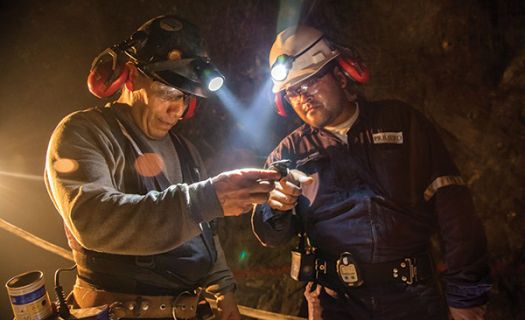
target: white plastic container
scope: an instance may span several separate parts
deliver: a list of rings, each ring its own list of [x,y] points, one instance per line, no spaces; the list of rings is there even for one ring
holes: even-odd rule
[[[7,281],[6,286],[10,300],[14,316],[16,320],[42,320],[51,316],[53,312],[51,303],[45,287],[45,283],[42,271],[34,270],[16,276]]]

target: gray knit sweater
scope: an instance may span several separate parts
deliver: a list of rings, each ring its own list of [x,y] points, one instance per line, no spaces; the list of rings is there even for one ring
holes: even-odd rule
[[[45,176],[47,188],[53,202],[71,233],[81,246],[93,251],[124,255],[153,255],[170,251],[201,233],[199,223],[222,217],[223,213],[210,179],[188,185],[179,181],[171,181],[172,185],[161,191],[150,191],[145,194],[133,194],[126,192],[124,181],[124,168],[126,164],[124,149],[100,112],[94,109],[88,109],[70,114],[61,121],[53,133],[48,147]],[[219,291],[231,287],[234,283],[232,274],[226,264],[221,246],[215,236],[218,257],[214,266],[202,285],[214,285]],[[129,114],[130,106],[115,104],[106,106],[112,108],[124,118],[131,119]],[[165,158],[166,168],[180,170],[177,157],[175,152],[172,159]],[[142,142],[149,143],[153,150],[159,150],[158,141],[154,142],[141,134]],[[204,168],[201,160],[195,148],[188,144],[193,157]],[[181,177],[180,173],[167,174],[169,179],[176,179]],[[137,127],[132,123],[134,132],[140,132]],[[163,152],[170,152],[165,147]]]

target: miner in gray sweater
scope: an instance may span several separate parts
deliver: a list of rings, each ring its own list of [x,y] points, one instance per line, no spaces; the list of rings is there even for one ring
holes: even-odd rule
[[[108,305],[117,317],[132,318],[194,318],[198,295],[203,289],[217,296],[221,319],[241,319],[234,297],[235,282],[213,228],[213,220],[219,217],[237,215],[249,211],[253,204],[265,203],[273,186],[269,181],[279,179],[279,173],[270,170],[246,169],[225,172],[208,180],[201,158],[193,145],[172,130],[181,118],[191,117],[198,98],[205,97],[222,84],[223,78],[207,57],[203,42],[195,26],[176,16],[161,16],[148,21],[129,38],[105,51],[94,60],[88,80],[90,91],[100,98],[117,98],[106,106],[76,112],[65,117],[56,128],[51,138],[47,154],[46,183],[53,202],[64,220],[66,233],[78,267],[78,277],[73,291],[75,304],[80,308]]]

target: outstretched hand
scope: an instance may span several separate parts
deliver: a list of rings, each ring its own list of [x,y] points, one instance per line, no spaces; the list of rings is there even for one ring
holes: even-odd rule
[[[240,169],[222,173],[217,176],[212,178],[212,183],[214,187],[225,216],[237,216],[247,212],[251,211],[253,204],[261,204],[266,203],[269,197],[269,192],[274,189],[274,181],[280,179],[280,174],[274,170],[252,169]]]

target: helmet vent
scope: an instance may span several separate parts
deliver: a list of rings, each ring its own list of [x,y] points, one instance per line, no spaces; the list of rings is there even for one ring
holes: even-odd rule
[[[179,31],[183,28],[183,24],[178,20],[173,18],[167,18],[165,19],[159,23],[160,28],[166,31],[171,32]]]
[[[321,51],[318,52],[312,55],[312,60],[313,64],[316,64],[325,60],[326,59],[327,59],[326,55]]]

